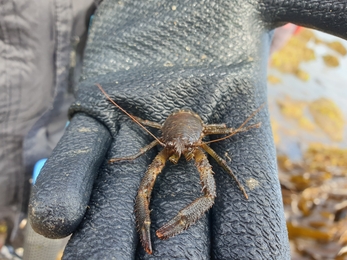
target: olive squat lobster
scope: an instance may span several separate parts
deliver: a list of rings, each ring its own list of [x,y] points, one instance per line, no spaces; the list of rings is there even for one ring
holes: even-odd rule
[[[216,195],[216,186],[211,166],[204,151],[208,153],[236,182],[246,199],[249,198],[244,188],[227,164],[208,144],[226,139],[238,133],[247,131],[253,128],[259,128],[261,123],[245,126],[250,119],[265,105],[263,104],[236,129],[230,128],[223,124],[204,124],[200,116],[193,112],[188,110],[180,110],[169,115],[162,125],[158,123],[142,119],[131,115],[110,98],[108,94],[104,91],[100,84],[96,84],[108,100],[138,124],[156,140],[141,149],[137,154],[130,156],[110,159],[109,163],[117,162],[125,160],[134,160],[148,151],[157,145],[163,146],[163,148],[154,159],[148,168],[140,184],[137,196],[135,202],[135,209],[139,235],[143,247],[148,254],[152,254],[152,247],[150,233],[150,227],[151,223],[149,206],[152,191],[157,177],[160,173],[168,160],[175,164],[177,163],[182,154],[188,161],[194,159],[196,167],[200,174],[203,195],[178,212],[178,214],[166,224],[156,231],[156,235],[161,239],[166,239],[180,233],[198,220],[207,211],[213,206]],[[161,130],[163,137],[157,138],[143,125]],[[225,135],[221,138],[206,142],[202,140],[206,135]]]

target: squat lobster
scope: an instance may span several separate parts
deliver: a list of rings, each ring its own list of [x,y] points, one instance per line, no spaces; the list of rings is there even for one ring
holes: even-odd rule
[[[96,84],[106,97],[112,103],[138,124],[146,131],[156,139],[141,149],[136,155],[110,159],[109,163],[125,160],[133,160],[145,153],[156,145],[160,145],[164,147],[155,158],[147,170],[141,182],[135,202],[136,216],[141,243],[147,253],[152,255],[152,248],[150,234],[150,227],[151,223],[149,206],[152,191],[157,177],[164,167],[168,159],[175,165],[183,154],[187,161],[194,159],[197,168],[199,172],[204,195],[197,199],[187,206],[178,212],[178,214],[166,224],[156,231],[156,235],[161,239],[166,239],[176,235],[187,229],[190,225],[195,223],[207,211],[213,206],[216,195],[216,187],[211,166],[204,151],[214,158],[217,162],[236,182],[246,198],[249,199],[246,191],[225,161],[212,149],[207,145],[210,143],[220,141],[228,138],[240,132],[244,132],[253,128],[259,128],[261,123],[245,126],[248,122],[264,105],[261,106],[250,116],[237,129],[229,128],[224,124],[212,124],[208,125],[204,124],[200,116],[193,112],[188,110],[180,110],[168,116],[163,125],[158,123],[142,119],[131,115],[122,108],[114,101],[110,97],[103,89],[100,84]],[[226,136],[218,139],[207,142],[201,140],[206,136],[216,134],[226,134]],[[144,125],[162,130],[162,137],[158,138],[143,126]]]

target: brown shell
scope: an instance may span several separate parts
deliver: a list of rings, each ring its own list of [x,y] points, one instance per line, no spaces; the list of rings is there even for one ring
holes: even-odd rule
[[[203,127],[203,123],[201,119],[198,115],[191,111],[181,110],[172,114],[167,118],[162,127],[162,132],[163,134],[162,139],[167,146],[175,148],[176,152],[181,154],[186,146],[191,146],[199,141],[202,135]]]

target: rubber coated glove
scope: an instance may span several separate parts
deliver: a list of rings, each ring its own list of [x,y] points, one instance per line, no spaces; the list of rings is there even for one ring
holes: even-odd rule
[[[132,155],[154,139],[110,103],[94,84],[99,83],[111,97],[132,114],[141,118],[162,123],[174,109],[188,108],[199,114],[205,123],[225,123],[229,126],[236,128],[266,100],[266,68],[272,29],[286,21],[324,30],[347,39],[347,22],[346,1],[214,1],[123,1],[105,0],[98,9],[91,29],[85,56],[84,73],[77,94],[77,100],[70,109],[71,122],[64,136],[47,162],[34,187],[30,205],[30,220],[35,230],[48,237],[57,238],[74,233],[65,251],[64,259],[286,259],[290,259],[289,248],[276,165],[276,157],[267,109],[261,110],[249,123],[262,123],[261,128],[238,134],[226,140],[210,145],[227,162],[246,189],[250,199],[245,199],[233,179],[211,159],[217,185],[217,197],[211,210],[195,224],[180,234],[167,240],[160,240],[154,235],[156,230],[176,215],[178,211],[202,194],[198,173],[193,163],[181,159],[177,165],[169,163],[158,177],[151,198],[151,208],[153,255],[146,254],[139,243],[134,212],[134,202],[141,179],[150,163],[161,148],[157,147],[135,160],[108,164],[109,158]],[[159,137],[160,132],[150,129]]]

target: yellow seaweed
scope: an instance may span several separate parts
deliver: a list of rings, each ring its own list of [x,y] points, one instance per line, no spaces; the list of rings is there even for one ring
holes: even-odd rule
[[[337,57],[333,55],[324,55],[323,58],[323,60],[326,65],[326,66],[331,67],[338,67],[339,65],[339,61],[338,57]]]
[[[308,81],[310,77],[309,73],[301,69],[300,66],[303,62],[308,62],[316,59],[316,55],[314,47],[310,48],[307,43],[311,42],[315,45],[319,44],[323,44],[334,51],[343,56],[347,55],[347,50],[341,42],[337,41],[329,42],[319,39],[312,30],[308,29],[302,29],[299,33],[292,36],[283,48],[275,52],[274,52],[270,60],[270,66],[278,70],[283,73],[291,74],[304,81]],[[339,57],[332,55],[324,55],[323,59],[327,67],[339,67]],[[269,81],[274,79],[270,79]]]
[[[315,130],[315,127],[313,123],[305,116],[304,111],[308,104],[307,102],[296,100],[294,100],[288,97],[287,97],[283,100],[278,100],[277,103],[279,106],[280,110],[283,115],[296,121],[301,128],[307,131],[311,131]]]
[[[317,229],[295,225],[292,222],[288,221],[287,224],[288,234],[290,239],[293,239],[297,237],[302,237],[314,239],[326,242],[328,242],[332,239],[333,235],[330,232],[326,231],[322,231]]]
[[[347,54],[347,50],[346,49],[342,43],[338,41],[332,41],[334,42],[330,42],[326,44],[329,48],[339,53],[340,55],[345,56]]]
[[[309,146],[304,155],[304,159],[306,163],[307,167],[309,171],[332,171],[341,173],[347,176],[347,149],[342,149],[337,147],[324,145],[319,143],[314,143]]]
[[[314,101],[309,104],[309,109],[316,123],[332,140],[336,141],[340,141],[343,139],[344,123],[343,114],[336,104],[333,101],[326,98],[321,98]]]
[[[292,37],[283,48],[273,54],[270,61],[270,66],[275,68],[284,73],[289,73],[295,75],[302,80],[307,81],[309,78],[309,74],[299,68],[301,63],[317,59],[316,58],[314,50],[306,46],[308,41],[315,38],[314,34],[312,31],[304,29],[299,34],[292,36]]]

